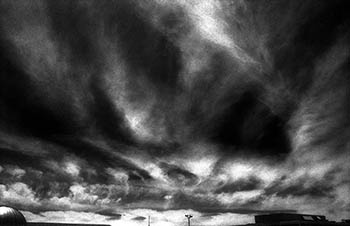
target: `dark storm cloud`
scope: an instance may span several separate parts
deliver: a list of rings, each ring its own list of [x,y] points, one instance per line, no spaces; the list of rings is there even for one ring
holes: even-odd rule
[[[294,196],[309,196],[313,198],[316,198],[332,196],[332,192],[334,188],[332,184],[328,183],[325,181],[317,182],[319,181],[310,182],[313,180],[309,178],[305,178],[304,180],[296,181],[292,184],[287,184],[283,186],[280,186],[276,184],[266,189],[265,194],[268,195],[274,194],[281,197]],[[283,180],[282,179],[281,184],[283,184]]]
[[[68,107],[67,109],[63,101],[59,112],[58,108],[53,105],[51,109],[47,104],[43,103],[41,99],[42,97],[33,88],[33,83],[29,78],[16,64],[9,59],[8,54],[2,51],[1,56],[1,99],[2,109],[1,113],[2,121],[5,125],[10,124],[12,130],[16,129],[21,130],[22,133],[31,134],[41,136],[49,136],[54,133],[64,132],[68,133],[76,129],[74,122],[68,125],[67,121],[72,113]]]
[[[131,69],[136,68],[143,71],[148,79],[155,84],[155,88],[163,91],[162,94],[168,93],[172,94],[172,89],[176,87],[177,76],[180,69],[180,53],[178,48],[162,33],[152,26],[147,19],[143,18],[137,10],[137,5],[134,4],[127,1],[121,1],[120,3],[114,5],[114,9],[106,20],[108,24],[106,25],[107,33],[110,37],[115,37],[124,45],[121,45],[122,53],[127,59]],[[136,75],[139,73],[131,71],[131,75]],[[132,90],[134,91],[133,84],[130,84]]]
[[[280,69],[286,72],[285,75],[293,78],[290,80],[295,81],[294,87],[307,88],[311,81],[301,76],[306,75],[306,73],[312,73],[312,64],[316,57],[321,55],[330,48],[330,47],[339,37],[340,33],[348,21],[346,10],[349,6],[348,3],[341,1],[336,1],[329,6],[324,0],[320,2],[318,7],[311,10],[310,9],[315,2],[311,1],[302,6],[299,2],[295,4],[290,2],[291,7],[301,7],[303,11],[308,11],[310,15],[298,14],[297,11],[293,12],[297,19],[288,21],[293,28],[293,32],[288,34],[289,38],[275,36],[270,43],[272,50],[275,51],[276,64],[276,69]],[[296,23],[301,22],[300,26],[296,26],[292,23]],[[331,13],[336,11],[337,15]],[[282,27],[279,29],[287,29]],[[282,32],[279,34],[287,34]]]
[[[21,165],[24,166],[28,166],[26,167],[32,166],[32,163],[41,158],[37,156],[33,156],[33,154],[28,154],[14,150],[6,148],[1,148],[1,164],[9,164],[17,162]],[[39,163],[41,162],[39,161],[38,161]]]
[[[212,134],[214,141],[224,145],[230,145],[243,149],[251,150],[265,156],[276,156],[285,157],[291,150],[290,144],[286,132],[286,120],[279,116],[274,115],[268,108],[268,107],[257,99],[258,93],[246,92],[240,98],[238,102],[234,103],[226,110],[222,114],[212,127],[214,127]]]
[[[175,165],[168,164],[164,162],[163,161],[160,165],[160,168],[164,170],[167,176],[176,183],[178,183],[182,185],[183,186],[196,185],[194,184],[198,183],[198,179],[196,175],[190,172]]]
[[[264,189],[264,194],[268,196],[273,195],[279,196],[284,198],[289,196],[290,197],[308,197],[317,199],[318,198],[334,198],[334,192],[337,186],[340,185],[336,183],[348,183],[347,181],[341,181],[336,182],[336,179],[335,179],[342,170],[344,170],[339,167],[335,167],[329,171],[324,175],[323,175],[322,179],[313,178],[309,176],[305,176],[294,180],[290,180],[291,178],[286,175],[281,178],[277,183],[277,181]]]
[[[122,218],[122,214],[116,213],[115,212],[113,209],[106,209],[96,212],[97,213],[103,215],[108,216],[110,220],[117,220]]]
[[[49,18],[45,18],[50,25],[49,38],[52,38],[54,43],[59,45],[57,55],[65,57],[68,62],[66,66],[67,70],[58,75],[54,67],[46,71],[42,71],[38,73],[47,73],[48,79],[47,83],[48,87],[43,88],[46,84],[31,78],[33,75],[28,74],[25,69],[19,66],[20,56],[13,50],[4,49],[1,54],[2,70],[2,99],[5,103],[3,114],[7,121],[13,121],[12,126],[16,125],[26,134],[48,138],[55,136],[82,134],[88,129],[96,124],[100,131],[118,140],[125,141],[129,140],[120,112],[115,108],[108,95],[101,86],[101,77],[103,65],[103,57],[99,51],[96,40],[98,34],[96,21],[89,16],[76,4],[72,2],[63,2],[56,6],[55,3],[48,3],[48,12]],[[23,21],[19,21],[17,26],[25,26]],[[32,23],[38,23],[29,14]],[[70,98],[77,98],[80,102],[76,103]],[[83,89],[89,89],[91,94],[87,93]],[[51,92],[48,97],[45,92]]]
[[[237,206],[235,205],[230,206],[226,206],[222,204],[216,200],[212,198],[203,196],[202,197],[194,195],[188,195],[183,193],[179,193],[174,196],[175,204],[172,209],[192,209],[203,213],[210,214],[226,213],[249,214],[269,213],[278,212],[294,212],[297,210],[289,209],[275,209],[265,210],[257,208],[252,208],[250,205],[250,208],[245,208],[244,205]]]
[[[330,195],[330,193],[333,189],[331,185],[326,185],[321,183],[321,184],[316,183],[311,186],[305,187],[305,185],[292,185],[287,188],[284,190],[280,190],[276,193],[278,196],[285,197],[289,195],[294,196],[300,196],[307,195],[313,197],[326,197]]]
[[[73,140],[69,139],[61,139],[56,142],[63,145],[70,151],[70,152],[83,159],[89,162],[93,166],[98,166],[101,168],[113,167],[122,169],[131,172],[131,175],[139,175],[139,179],[151,179],[151,178],[147,171],[138,167],[129,161],[117,155],[111,150],[105,150],[102,148],[97,146],[92,143],[86,141],[80,140]]]
[[[133,220],[139,221],[143,221],[147,218],[140,216],[133,218]]]
[[[1,0],[0,5],[0,197],[2,202],[44,214],[50,210],[89,211],[113,220],[124,220],[123,212],[142,208],[157,211],[190,209],[219,216],[223,213],[250,214],[278,211],[314,211],[321,209],[339,218],[350,203],[345,199],[349,185],[346,177],[350,169],[346,166],[349,150],[349,63],[349,1],[326,1],[149,1],[13,1]],[[144,220],[138,212],[130,220]],[[317,200],[328,204],[324,208]],[[340,209],[337,214],[331,209]]]

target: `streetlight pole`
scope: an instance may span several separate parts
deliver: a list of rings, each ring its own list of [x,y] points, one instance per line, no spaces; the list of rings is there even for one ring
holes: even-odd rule
[[[188,220],[188,226],[190,226],[190,218],[194,217],[191,215],[185,215],[185,216]]]

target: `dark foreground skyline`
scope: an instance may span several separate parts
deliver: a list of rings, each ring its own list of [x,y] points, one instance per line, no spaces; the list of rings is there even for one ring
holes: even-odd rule
[[[298,225],[301,226],[305,225],[306,226],[315,226],[319,225],[326,226],[350,226],[350,219],[343,219],[339,222],[333,221],[329,221],[326,216],[318,215],[309,215],[294,213],[268,213],[270,214],[255,215],[254,218],[255,222],[253,223],[243,224],[246,226],[252,226],[256,225],[261,226],[273,226],[277,225],[294,226]],[[11,207],[5,206],[0,206],[0,225],[3,226],[111,226],[106,224],[76,223],[68,223],[46,222],[28,222],[25,218],[21,212]],[[184,216],[188,219],[187,225],[190,226],[191,224],[192,215],[187,214]],[[151,219],[149,215],[147,225],[150,226],[151,224]]]
[[[147,223],[147,216],[152,216],[152,225],[172,226],[185,224],[184,214],[194,215],[193,223],[199,225],[232,225],[253,222],[253,215],[274,212],[285,212],[326,215],[331,221],[350,217],[350,144],[349,17],[350,2],[317,0],[251,1],[209,0],[83,1],[0,0],[0,204],[19,208],[29,221],[84,222],[131,226]]]

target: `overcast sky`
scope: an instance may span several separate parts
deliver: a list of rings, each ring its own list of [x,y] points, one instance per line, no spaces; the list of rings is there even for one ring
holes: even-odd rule
[[[105,223],[117,226],[147,225],[147,217],[151,216],[152,225],[167,226],[186,226],[185,214],[193,214],[193,225],[220,226],[253,222],[256,214],[274,212],[293,212],[325,215],[332,220],[350,219],[350,60],[350,1],[306,0],[261,1],[199,0],[92,1],[0,0],[0,205],[9,205],[21,209],[28,221]]]

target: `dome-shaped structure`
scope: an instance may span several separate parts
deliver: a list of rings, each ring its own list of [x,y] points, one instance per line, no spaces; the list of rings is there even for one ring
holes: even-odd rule
[[[26,221],[24,216],[17,210],[13,208],[5,206],[0,206],[0,226],[26,226]]]

